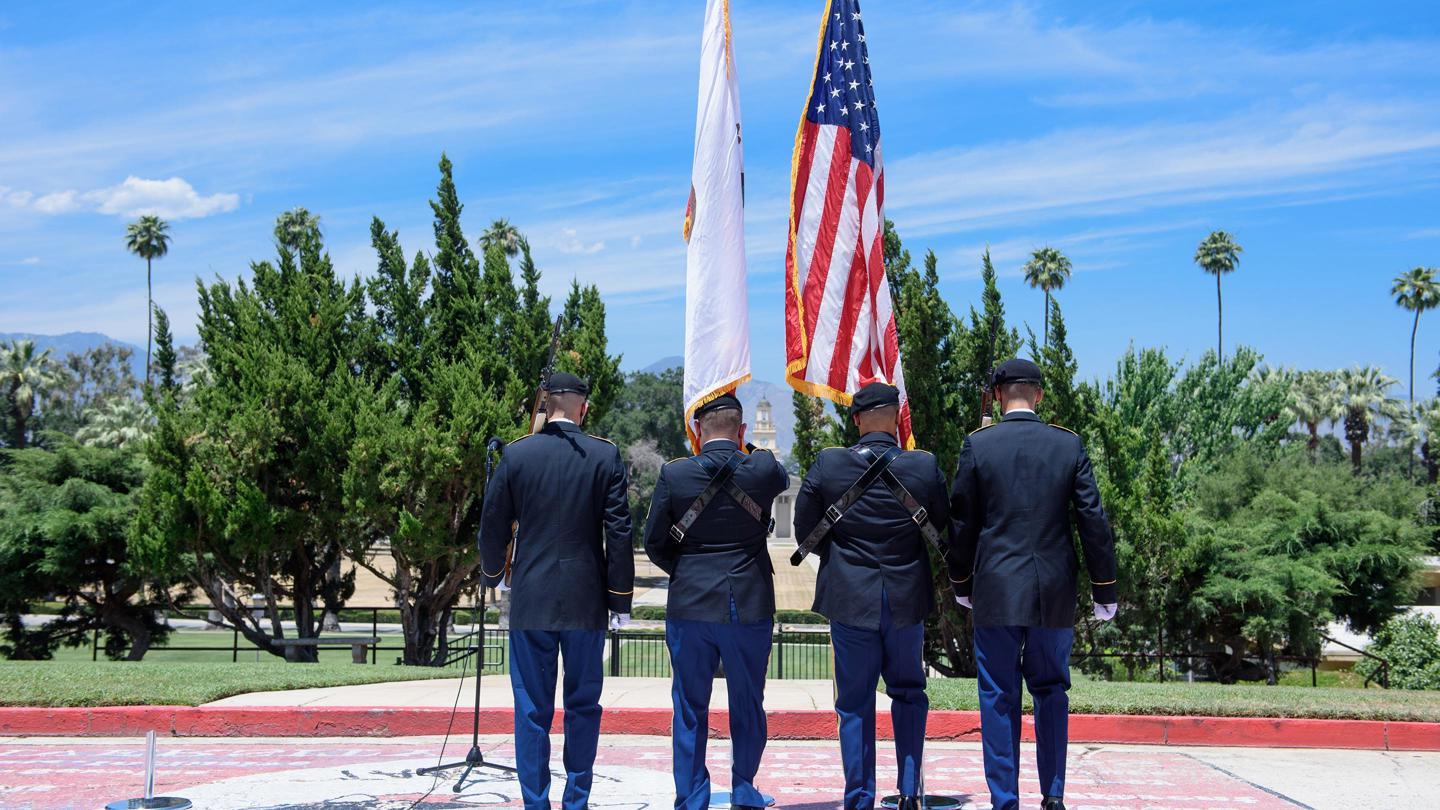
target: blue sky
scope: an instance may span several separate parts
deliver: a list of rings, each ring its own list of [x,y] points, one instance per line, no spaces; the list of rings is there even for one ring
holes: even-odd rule
[[[572,277],[598,284],[608,300],[612,342],[633,369],[682,350],[684,253],[679,231],[690,180],[701,0],[462,4],[177,4],[10,3],[0,8],[0,331],[94,330],[144,343],[144,265],[122,251],[125,221],[152,208],[173,219],[174,248],[156,267],[156,300],[170,312],[182,340],[194,340],[194,277],[235,276],[271,252],[270,226],[276,213],[299,204],[319,214],[334,260],[348,274],[373,271],[367,224],[378,214],[412,252],[431,247],[428,206],[442,149],[453,158],[472,236],[494,217],[507,217],[529,235],[550,292],[561,295]],[[1414,265],[1440,266],[1440,21],[1435,3],[1209,2],[976,3],[871,0],[863,5],[887,163],[887,210],[912,252],[937,251],[945,295],[960,312],[978,299],[979,252],[990,245],[1010,312],[1038,326],[1043,300],[1018,277],[1029,251],[1050,243],[1071,256],[1076,274],[1060,295],[1084,376],[1106,375],[1129,342],[1193,358],[1215,342],[1215,284],[1191,263],[1196,243],[1214,227],[1231,230],[1246,249],[1239,272],[1225,279],[1226,343],[1256,345],[1273,364],[1326,367],[1375,362],[1404,379],[1410,322],[1389,297],[1390,279]],[[784,205],[794,131],[809,81],[822,2],[731,1],[746,139],[747,221],[755,376],[782,378]],[[1440,346],[1440,312],[1421,324],[1418,368],[1433,371]]]

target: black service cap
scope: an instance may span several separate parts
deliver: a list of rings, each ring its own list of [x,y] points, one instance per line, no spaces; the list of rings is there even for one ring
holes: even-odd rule
[[[721,395],[697,408],[695,412],[695,417],[698,418],[706,414],[723,410],[743,410],[740,401],[734,395],[727,393]]]
[[[1043,374],[1038,365],[1029,360],[1017,358],[1002,362],[996,369],[992,383],[992,388],[1011,383],[1026,382],[1038,385],[1043,385]]]
[[[576,393],[587,397],[590,390],[589,384],[577,376],[567,372],[556,372],[551,375],[547,390],[548,394]]]
[[[900,397],[898,388],[883,382],[873,382],[864,386],[853,396],[850,411],[852,416],[862,412],[888,406],[898,406]]]

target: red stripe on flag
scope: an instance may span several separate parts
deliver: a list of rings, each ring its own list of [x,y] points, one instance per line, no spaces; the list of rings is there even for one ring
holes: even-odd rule
[[[791,225],[792,234],[798,233],[805,200],[805,196],[814,159],[816,142],[819,134],[819,125],[811,122],[807,119],[803,125],[802,144],[797,166],[791,211],[794,219]]]
[[[786,255],[786,271],[787,275],[786,294],[786,341],[787,363],[807,357],[809,348],[810,335],[801,323],[801,303],[796,288],[799,283],[798,233],[803,216],[804,198],[813,164],[815,147],[820,132],[818,126],[807,119],[802,122],[800,133],[800,149],[796,159],[790,228],[790,237]]]
[[[847,191],[847,184],[851,161],[851,143],[848,131],[842,128],[835,128],[836,137],[823,204],[824,206],[815,249],[804,286],[805,335],[813,337],[829,271],[836,233],[838,229]],[[812,205],[820,202],[816,200],[807,200]]]
[[[869,165],[862,161],[857,163],[855,177],[855,195],[853,203],[856,207],[858,221],[856,243],[848,278],[828,376],[828,385],[837,390],[847,390],[848,373],[853,353],[853,346],[857,322],[864,297],[869,294],[868,272],[863,220],[865,205],[872,187],[872,174]]]

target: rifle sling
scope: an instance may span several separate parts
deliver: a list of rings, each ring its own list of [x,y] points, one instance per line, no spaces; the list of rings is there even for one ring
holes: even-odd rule
[[[846,513],[877,480],[882,481],[893,496],[905,508],[925,539],[943,554],[944,550],[940,533],[928,518],[928,512],[911,494],[889,468],[892,462],[903,453],[898,446],[891,446],[878,456],[869,446],[853,451],[870,464],[862,476],[842,496],[837,502],[826,509],[824,516],[791,556],[791,565],[799,566],[806,556],[814,551]]]
[[[669,530],[670,537],[678,543],[683,543],[686,534],[718,494],[723,491],[728,495],[758,522],[764,524],[768,522],[761,507],[733,481],[733,475],[745,458],[743,453],[736,451],[720,464],[702,454],[693,458],[712,477],[706,487],[687,509],[680,519]]]

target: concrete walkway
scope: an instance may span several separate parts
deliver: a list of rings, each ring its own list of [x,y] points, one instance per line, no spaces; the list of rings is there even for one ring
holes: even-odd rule
[[[395,682],[350,686],[251,693],[229,697],[206,705],[228,707],[273,707],[277,706],[394,708],[403,707],[449,708],[455,704],[458,692],[462,708],[472,705],[474,678],[454,679]],[[600,703],[607,709],[636,708],[671,709],[671,681],[667,678],[606,678]],[[830,680],[771,680],[766,683],[765,704],[767,711],[796,710],[833,710],[833,689]],[[483,708],[509,708],[514,705],[509,675],[484,676],[481,686],[481,704]],[[724,679],[716,679],[711,705],[715,711],[729,708]],[[877,696],[877,709],[888,711],[890,700],[882,693]]]

